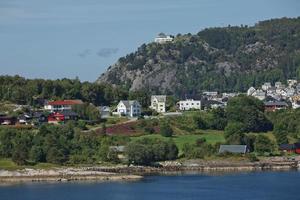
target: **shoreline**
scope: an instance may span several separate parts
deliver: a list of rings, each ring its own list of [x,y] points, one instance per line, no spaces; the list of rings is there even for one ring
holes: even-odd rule
[[[73,167],[60,167],[47,170],[39,169],[25,169],[12,171],[0,170],[0,185],[29,182],[58,182],[81,181],[137,181],[143,179],[144,176],[151,175],[160,175],[184,173],[192,172],[199,173],[216,173],[239,172],[272,171],[283,171],[298,170],[300,166],[299,161],[261,162],[230,162],[219,161],[201,162],[191,161],[184,163],[173,161],[162,162],[160,167],[138,166],[121,166],[109,167],[101,166],[81,167],[77,168]]]

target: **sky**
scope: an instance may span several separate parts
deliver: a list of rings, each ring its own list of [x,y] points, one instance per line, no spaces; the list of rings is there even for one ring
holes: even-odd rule
[[[259,21],[273,18],[288,17],[300,17],[300,0],[294,0],[25,0],[0,0],[0,75],[19,75],[29,78],[43,78],[47,79],[70,78],[78,78],[83,81],[95,81],[109,66],[114,64],[119,58],[135,51],[141,44],[152,42],[157,34],[161,32],[174,35],[181,33],[196,33],[205,28],[211,27],[233,25],[253,25]]]

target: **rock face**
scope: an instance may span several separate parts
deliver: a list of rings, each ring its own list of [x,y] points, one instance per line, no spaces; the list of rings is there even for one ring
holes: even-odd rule
[[[119,59],[117,63],[109,67],[107,71],[98,78],[97,83],[107,83],[125,86],[132,90],[137,90],[144,89],[155,92],[166,93],[196,93],[205,90],[232,91],[236,90],[245,91],[250,86],[254,86],[259,85],[265,81],[283,81],[289,78],[295,78],[300,64],[300,18],[294,19],[283,18],[261,22],[252,27],[237,27],[215,28],[206,29],[194,35],[190,34],[176,36],[173,41],[162,44],[157,43],[143,44],[137,51]]]

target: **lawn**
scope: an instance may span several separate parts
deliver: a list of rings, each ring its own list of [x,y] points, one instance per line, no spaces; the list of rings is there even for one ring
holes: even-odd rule
[[[19,166],[14,163],[11,159],[7,159],[4,158],[0,159],[0,170],[15,170],[27,168],[42,169],[49,169],[59,166],[54,164],[48,163],[39,163],[35,165],[29,165]]]
[[[214,144],[218,142],[225,142],[224,135],[222,131],[214,131],[208,130],[210,131],[201,131],[201,134],[180,135],[176,135],[172,137],[173,140],[177,146],[180,152],[182,152],[183,145],[187,143],[189,144],[193,144],[195,143],[197,139],[204,138],[206,139],[207,143],[212,144]],[[162,135],[157,134],[154,134],[150,135],[146,135],[135,137],[131,137],[131,139],[132,141],[144,138],[159,138],[164,140],[168,140],[171,138],[160,136]]]

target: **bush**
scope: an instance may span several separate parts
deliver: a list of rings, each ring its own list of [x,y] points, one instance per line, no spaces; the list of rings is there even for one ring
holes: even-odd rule
[[[126,152],[128,157],[128,160],[130,164],[142,165],[149,165],[157,161],[172,160],[177,158],[178,154],[178,149],[176,145],[171,140],[169,141],[165,141],[158,139],[151,139],[143,138],[145,139],[135,141],[128,144]]]
[[[169,124],[165,123],[163,123],[160,127],[160,134],[165,137],[172,137],[173,133],[173,130]]]

